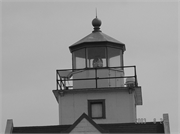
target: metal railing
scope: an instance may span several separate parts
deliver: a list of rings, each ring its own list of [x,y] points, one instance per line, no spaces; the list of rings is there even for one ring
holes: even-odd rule
[[[119,67],[112,67],[94,68],[75,69],[70,69],[56,70],[56,89],[59,90],[66,90],[88,88],[98,88],[117,87],[123,87],[125,84],[126,86],[125,79],[129,78],[133,78],[135,79],[135,83],[134,83],[136,87],[138,86],[136,70],[136,66],[123,66]],[[124,74],[127,73],[127,75]]]

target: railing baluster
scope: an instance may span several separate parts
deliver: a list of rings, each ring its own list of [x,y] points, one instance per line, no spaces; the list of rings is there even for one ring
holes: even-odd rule
[[[58,70],[56,70],[56,88],[58,91]]]
[[[95,73],[96,85],[96,89],[97,87],[97,68],[95,68]]]
[[[137,80],[136,67],[135,65],[134,67],[135,79],[135,84],[136,88],[138,85]]]

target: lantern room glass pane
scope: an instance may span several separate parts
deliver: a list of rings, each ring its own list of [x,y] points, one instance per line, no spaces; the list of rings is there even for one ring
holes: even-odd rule
[[[91,48],[87,48],[87,67],[92,68],[102,67],[106,67],[106,51],[105,47],[95,47]]]
[[[73,62],[73,68],[76,69],[85,68],[86,67],[85,56],[85,49],[81,49],[79,50],[78,50],[74,52],[73,53],[73,59],[74,57]]]
[[[116,67],[121,66],[121,50],[116,48],[112,48],[108,47],[108,66],[111,67]]]

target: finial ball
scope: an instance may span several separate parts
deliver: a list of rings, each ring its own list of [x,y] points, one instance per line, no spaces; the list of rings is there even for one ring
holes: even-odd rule
[[[96,27],[100,27],[101,25],[101,19],[100,21],[97,17],[92,20],[92,24],[96,29]]]

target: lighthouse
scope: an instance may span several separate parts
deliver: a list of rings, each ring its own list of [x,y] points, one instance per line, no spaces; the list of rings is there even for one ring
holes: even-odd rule
[[[135,122],[137,117],[136,114],[136,108],[138,105],[142,105],[142,98],[141,87],[139,86],[137,81],[136,66],[132,65],[124,66],[124,57],[123,55],[126,49],[125,44],[107,35],[101,31],[100,27],[102,24],[101,20],[96,17],[92,20],[93,31],[88,35],[83,38],[70,46],[69,47],[70,51],[72,55],[72,69],[56,70],[56,90],[52,90],[58,103],[59,109],[59,125],[63,125],[72,124],[84,113],[90,117],[93,121],[99,124],[108,123],[126,123]],[[131,74],[126,75],[126,70],[130,70]]]
[[[70,46],[69,48],[72,55],[72,69],[60,69],[56,70],[56,89],[52,91],[58,103],[59,111],[59,125],[37,126],[14,126],[12,119],[7,120],[5,134],[18,133],[64,133],[71,134],[75,133],[86,134],[119,133],[163,133],[168,134],[170,133],[169,120],[168,114],[163,114],[163,120],[159,122],[137,122],[137,118],[136,109],[138,105],[142,105],[142,98],[141,87],[138,83],[136,69],[135,65],[124,66],[124,60],[125,44],[103,33],[100,28],[102,21],[96,17],[92,21],[93,31],[88,35]]]

